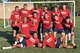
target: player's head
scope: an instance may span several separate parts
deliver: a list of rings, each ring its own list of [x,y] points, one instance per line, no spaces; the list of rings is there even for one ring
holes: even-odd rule
[[[54,6],[54,11],[58,11],[58,7],[56,6]]]
[[[66,4],[63,4],[62,7],[63,11],[64,10],[67,8]]]
[[[24,17],[23,20],[23,22],[27,22],[28,21],[28,17]]]
[[[34,32],[33,37],[38,38],[37,33],[35,33]]]
[[[48,18],[48,14],[46,12],[44,15],[45,20],[46,19]]]
[[[15,6],[15,10],[18,11],[19,11],[19,6]]]
[[[44,7],[44,10],[48,10],[48,6],[46,4]]]
[[[27,4],[24,4],[23,7],[25,9],[27,9]]]
[[[36,9],[40,8],[39,7],[38,4],[34,5],[35,10]]]
[[[54,15],[54,20],[58,20],[59,18],[57,14]]]
[[[46,37],[49,35],[48,32],[45,32],[44,35]]]
[[[68,15],[65,20],[68,24],[70,21],[70,17]]]
[[[34,18],[36,18],[38,14],[37,12],[33,12],[32,14]]]

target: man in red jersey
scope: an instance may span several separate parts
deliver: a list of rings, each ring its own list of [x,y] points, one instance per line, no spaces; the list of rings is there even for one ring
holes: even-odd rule
[[[16,10],[12,11],[10,19],[10,23],[13,30],[13,37],[15,37],[19,30],[19,27],[17,26],[20,22],[20,17],[19,10],[19,6],[15,6],[15,9]]]
[[[43,34],[46,32],[50,33],[51,31],[51,19],[46,12],[43,18],[42,16],[43,29]]]
[[[67,35],[70,43],[71,38],[72,40],[72,45],[75,46],[74,39],[75,35],[74,37],[74,25],[72,21],[71,19],[70,21],[70,17],[66,17],[65,22],[63,24],[64,30],[66,35],[65,40],[65,45],[67,45]],[[71,37],[72,35],[72,39]]]
[[[23,22],[18,25],[20,29],[20,35],[21,33],[23,37],[24,35],[27,39],[30,35],[30,23],[28,21],[29,19],[25,17],[23,20]]]
[[[71,18],[71,14],[69,8],[68,10],[65,4],[63,4],[62,7],[61,11],[60,9],[61,17],[63,20],[68,16]]]
[[[35,12],[39,13],[38,14],[40,20],[42,9],[38,7],[40,6],[37,4],[35,5],[34,6],[34,7],[31,11],[31,13]],[[38,28],[38,36],[40,39],[40,29],[41,21],[39,21]]]
[[[46,12],[50,17],[51,19],[51,13],[48,9],[48,7],[49,6],[45,5],[43,11],[42,9],[42,14],[40,15],[44,16]]]
[[[56,13],[60,18],[60,11],[59,11],[57,6],[54,6],[54,12],[53,10],[52,15],[53,17]]]
[[[32,36],[35,32],[36,34],[38,30],[38,25],[40,20],[37,12],[33,12],[32,15],[31,20],[30,24],[31,22],[30,29],[30,33]]]
[[[17,35],[16,39],[18,40],[18,44],[17,42],[16,45],[11,46],[7,47],[2,47],[3,51],[4,49],[8,49],[19,48],[23,48],[27,47],[25,48],[33,47],[37,45],[39,48],[39,40],[36,33],[33,34],[35,35],[28,37],[30,38],[26,39],[21,36]]]
[[[21,21],[24,17],[28,17],[30,14],[30,10],[27,9],[27,4],[25,4],[22,6],[24,7],[19,10],[21,17]]]
[[[64,29],[62,25],[62,20],[57,16],[59,15],[54,15],[54,22],[53,20],[55,28],[54,29],[54,35],[56,38],[56,34],[59,32],[62,34],[61,41],[65,42],[64,41],[65,34]]]
[[[45,37],[43,41],[43,45],[42,48],[46,48],[44,47],[48,46],[52,48],[56,48],[56,44],[57,42],[56,37],[53,36],[48,34],[46,31],[44,35]]]

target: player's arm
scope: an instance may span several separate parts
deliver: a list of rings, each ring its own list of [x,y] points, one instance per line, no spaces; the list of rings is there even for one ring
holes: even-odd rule
[[[56,24],[59,24],[60,22],[55,21]]]
[[[42,48],[45,48],[46,47],[46,43],[44,39]]]

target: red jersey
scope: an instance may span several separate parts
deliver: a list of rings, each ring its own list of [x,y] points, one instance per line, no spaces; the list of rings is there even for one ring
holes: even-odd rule
[[[39,19],[39,17],[33,18],[32,16],[31,18],[31,22],[30,27],[30,31],[37,31],[38,27]]]
[[[27,22],[25,23],[21,23],[19,26],[21,34],[25,35],[27,39],[30,35],[30,26],[28,25],[31,25]]]
[[[43,46],[47,46],[46,45],[52,48],[55,48],[56,46],[55,47],[56,43],[55,45],[56,39],[54,36],[50,35],[49,35],[45,38],[44,38],[43,42]]]
[[[70,29],[74,27],[74,26],[73,22],[68,22],[70,23],[64,23],[63,25],[65,30],[66,29]]]
[[[68,9],[64,10],[60,10],[62,20],[63,19],[64,19],[68,16],[70,16],[70,10]]]
[[[34,45],[34,44],[38,44],[39,43],[39,39],[31,36],[30,37],[27,41],[26,39],[27,47],[28,48]]]
[[[60,11],[56,12],[52,12],[52,15],[53,17],[56,13],[60,18]]]
[[[21,17],[22,20],[24,17],[28,17],[30,15],[30,11],[26,9],[26,10],[23,8],[22,8],[19,10]]]
[[[34,7],[31,11],[33,14],[33,12],[37,12],[39,17],[40,18],[42,10],[40,8],[36,9]]]
[[[63,29],[62,22],[63,21],[59,18],[58,20],[54,20],[54,24],[55,28],[59,29]]]
[[[46,29],[50,29],[51,27],[51,18],[49,16],[48,19],[42,18],[43,27]]]
[[[43,9],[41,16],[42,15],[43,17],[46,12],[51,19],[51,12],[47,10],[48,11],[44,11]]]
[[[15,27],[16,26],[20,23],[20,16],[19,12],[18,12],[14,10],[15,11],[12,11],[10,19],[12,23],[11,22],[11,26]]]

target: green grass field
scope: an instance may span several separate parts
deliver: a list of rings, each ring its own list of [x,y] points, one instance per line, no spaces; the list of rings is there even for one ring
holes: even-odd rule
[[[9,28],[5,28],[5,29],[1,26],[3,26],[3,23],[0,19],[0,53],[80,53],[80,26],[79,28],[80,24],[80,17],[76,17],[76,21],[75,34],[76,38],[75,39],[76,45],[79,47],[76,49],[66,49],[62,48],[60,49],[54,48],[56,49],[50,48],[48,48],[48,47],[44,49],[38,48],[34,47],[36,48],[21,48],[23,49],[19,48],[7,50],[2,50],[1,47],[6,46],[10,46],[13,42],[13,40],[11,34],[12,31],[10,27]]]

